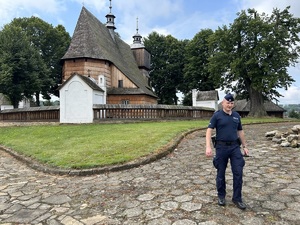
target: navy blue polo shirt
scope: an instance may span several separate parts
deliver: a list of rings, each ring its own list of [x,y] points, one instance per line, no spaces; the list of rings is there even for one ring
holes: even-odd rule
[[[213,115],[208,126],[208,128],[212,128],[212,129],[216,128],[216,140],[219,141],[236,141],[238,138],[237,131],[242,129],[241,119],[239,114],[235,111],[232,111],[232,114],[230,115],[226,113],[222,110],[217,110]]]

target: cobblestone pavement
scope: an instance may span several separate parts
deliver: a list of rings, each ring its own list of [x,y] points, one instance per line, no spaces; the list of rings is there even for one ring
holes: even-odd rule
[[[66,224],[79,225],[83,224],[118,225],[138,225],[142,224],[155,225],[193,225],[240,224],[244,225],[275,224],[300,224],[300,149],[280,148],[264,137],[265,132],[276,129],[285,130],[292,127],[292,123],[280,124],[265,124],[244,126],[245,131],[252,157],[245,158],[243,198],[248,207],[245,211],[236,208],[231,201],[232,191],[232,178],[229,166],[227,170],[227,205],[223,207],[217,205],[215,185],[215,176],[216,172],[211,163],[211,158],[205,158],[204,130],[194,132],[185,137],[174,152],[163,158],[152,163],[128,170],[88,176],[67,176],[51,175],[33,170],[3,151],[0,151],[0,224],[48,224],[53,225]]]

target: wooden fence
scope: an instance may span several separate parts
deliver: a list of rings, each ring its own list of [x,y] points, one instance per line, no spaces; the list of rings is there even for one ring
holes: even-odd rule
[[[45,106],[41,107],[34,107],[26,108],[8,109],[0,111],[0,121],[28,121],[26,122],[35,121],[55,121],[59,122],[59,106]]]
[[[183,106],[169,105],[129,105],[109,104],[104,105],[93,105],[94,121],[115,120],[147,120],[170,119],[186,119],[207,118],[211,117],[214,112],[214,109],[202,107]],[[59,122],[59,106],[49,106],[45,107],[33,107],[27,108],[9,109],[0,111],[0,121],[28,121],[26,122],[35,121],[55,121]]]
[[[120,120],[124,119],[135,120],[150,120],[161,119],[184,118],[207,118],[211,117],[214,112],[214,109],[202,107],[183,106],[175,105],[130,105],[108,104],[103,105],[94,105],[93,109],[94,113],[94,120]]]

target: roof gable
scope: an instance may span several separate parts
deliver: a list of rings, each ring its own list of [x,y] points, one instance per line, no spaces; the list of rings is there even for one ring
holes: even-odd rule
[[[82,75],[76,74],[72,74],[70,78],[69,76],[69,79],[62,84],[58,89],[59,90],[61,89],[68,83],[76,76],[78,77],[85,83],[93,90],[100,91],[100,92],[104,92],[104,90],[99,87],[90,77],[87,77]]]
[[[0,105],[10,105],[11,103],[9,99],[2,93],[0,93]]]

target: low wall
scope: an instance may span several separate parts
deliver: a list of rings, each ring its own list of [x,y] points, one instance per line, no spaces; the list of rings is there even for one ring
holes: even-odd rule
[[[94,113],[94,120],[118,120],[127,119],[136,120],[141,119],[145,120],[149,119],[150,120],[161,119],[184,118],[208,118],[212,116],[215,110],[211,108],[199,107],[186,106],[172,105],[134,105],[108,104],[103,105],[94,105],[93,109]]]
[[[59,106],[45,106],[41,107],[32,107],[26,108],[8,109],[0,111],[0,120],[5,121],[55,121],[59,122]]]
[[[113,120],[144,120],[167,119],[171,119],[180,118],[184,119],[201,118],[208,118],[212,116],[215,110],[211,108],[199,107],[186,106],[170,105],[132,105],[110,104],[106,104],[104,105],[94,105],[93,108],[94,117],[94,121]],[[45,106],[43,107],[33,107],[27,108],[9,109],[0,111],[0,121],[55,121],[59,122],[59,118],[60,114],[59,110],[59,106]]]

